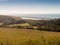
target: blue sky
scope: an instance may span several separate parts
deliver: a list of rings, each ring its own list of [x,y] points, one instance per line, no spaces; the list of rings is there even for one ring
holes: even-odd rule
[[[60,0],[0,0],[0,14],[60,14]]]

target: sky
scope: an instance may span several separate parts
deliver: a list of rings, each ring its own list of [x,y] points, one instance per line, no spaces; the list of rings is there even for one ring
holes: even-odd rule
[[[0,0],[0,15],[13,14],[60,14],[60,0]]]

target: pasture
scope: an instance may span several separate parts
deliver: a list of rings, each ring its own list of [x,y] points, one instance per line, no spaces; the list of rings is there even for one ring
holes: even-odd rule
[[[42,31],[29,29],[23,29],[9,28],[2,28],[1,26],[0,31],[0,45],[60,45],[60,32],[54,32]]]

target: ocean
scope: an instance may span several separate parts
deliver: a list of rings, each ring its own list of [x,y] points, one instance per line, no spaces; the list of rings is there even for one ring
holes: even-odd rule
[[[38,17],[45,18],[60,18],[60,14],[21,14],[18,16],[29,17],[37,17],[40,18]]]
[[[31,19],[35,20],[46,19],[55,19],[60,18],[60,14],[18,14],[20,15],[16,15],[22,17],[24,19]]]

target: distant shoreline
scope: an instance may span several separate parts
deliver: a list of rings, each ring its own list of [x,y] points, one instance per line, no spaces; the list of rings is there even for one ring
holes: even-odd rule
[[[10,15],[2,15],[5,16],[12,16],[21,17],[29,19],[29,18],[32,19],[39,19],[44,18],[55,19],[60,18],[60,14],[12,14]]]

